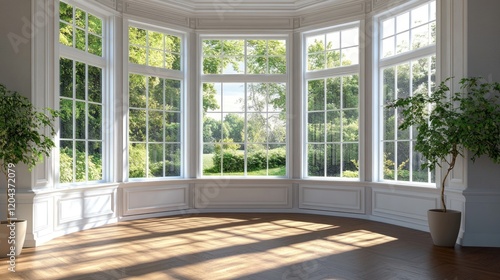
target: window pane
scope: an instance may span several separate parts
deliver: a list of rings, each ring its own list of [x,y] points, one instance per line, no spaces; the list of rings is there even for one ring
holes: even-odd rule
[[[93,104],[88,104],[88,138],[94,140],[101,140],[102,138],[102,132],[101,125],[103,120],[102,119],[102,107],[101,105]]]
[[[322,142],[324,141],[325,133],[324,124],[325,126],[325,114],[322,112],[319,112],[315,113],[309,113],[308,116],[308,141],[311,142]]]
[[[149,142],[163,142],[163,134],[164,136],[163,127],[164,119],[163,112],[159,111],[149,111],[148,118],[148,128]]]
[[[89,64],[88,69],[88,100],[92,102],[96,102],[101,103],[102,101],[102,69],[98,67],[90,66]]]
[[[356,144],[344,144],[343,147],[343,159],[342,163],[343,177],[350,178],[359,178],[359,174],[358,155],[358,145]]]
[[[60,61],[60,96],[62,96],[72,98],[73,96],[73,61],[69,59],[63,58],[61,58]]]
[[[84,51],[86,51],[86,35],[84,30],[77,28],[75,30],[75,45],[77,49]]]
[[[59,7],[59,16],[61,21],[64,21],[68,23],[72,23],[73,21],[73,7],[70,5],[64,2],[60,2]]]
[[[86,149],[86,143],[83,141],[77,141],[75,142],[76,146],[76,156],[75,160],[76,174],[76,182],[83,182],[87,181],[87,173],[86,166],[87,168]]]
[[[101,37],[90,34],[88,36],[88,44],[89,44],[88,48],[88,52],[95,55],[102,56],[102,39]]]
[[[164,106],[164,98],[163,94],[164,86],[164,80],[157,77],[149,77],[148,82],[148,91],[149,89],[148,96],[148,104],[149,108],[154,109],[164,109],[163,104]]]
[[[327,51],[326,54],[327,63],[326,68],[333,68],[341,66],[341,51],[339,50],[334,50],[332,51]],[[318,64],[318,70],[321,69]],[[349,64],[344,64],[347,65]]]
[[[165,117],[165,141],[168,142],[180,142],[180,113],[167,113]]]
[[[352,47],[353,46],[357,46],[359,41],[359,33],[358,28],[352,28],[354,29],[343,30],[341,33],[341,47],[344,48]]]
[[[263,56],[251,56],[247,57],[247,73],[250,74],[266,74],[267,72],[267,57]]]
[[[129,178],[142,178],[146,177],[146,165],[147,157],[146,148],[146,144],[138,143],[134,143],[129,146]]]
[[[181,164],[181,159],[180,155],[181,147],[179,144],[166,144],[165,147],[165,160],[166,158],[165,165],[165,176],[180,176],[181,174],[180,170]]]
[[[129,76],[129,105],[130,107],[139,108],[145,108],[146,106],[146,77],[141,75],[131,74]]]
[[[64,139],[72,139],[73,137],[73,102],[70,100],[65,99],[61,99],[60,102],[59,106],[60,110],[60,118],[59,116],[60,124],[60,137]]]
[[[341,94],[342,96],[341,87],[341,79],[340,77],[336,77],[334,78],[328,78],[327,81],[327,103],[326,105],[328,110],[340,109],[341,107]]]
[[[89,142],[88,145],[88,163],[87,161],[88,169],[88,181],[99,181],[103,179],[102,172],[102,143],[100,142]]]
[[[59,38],[59,42],[64,45],[72,47],[73,45],[73,27],[72,25],[61,22],[60,25]]]
[[[359,87],[358,78],[357,74],[352,76],[345,76],[342,78],[343,88],[342,94],[343,96],[343,108],[358,108],[359,98]]]
[[[223,86],[222,104],[222,108],[224,112],[239,112],[245,108],[245,90],[244,92],[245,87],[243,83],[224,83]]]
[[[339,144],[328,144],[327,146],[326,144],[327,150],[327,176],[332,177],[340,177],[341,175],[341,145]]]
[[[327,113],[327,142],[340,142],[341,140],[341,115],[340,111],[330,111],[328,112]]]
[[[75,74],[76,82],[76,91],[75,89],[77,99],[84,100],[86,99],[86,87],[85,85],[87,76],[86,75],[86,66],[85,64],[80,62],[76,62],[76,76]]]
[[[129,137],[130,141],[141,141],[141,142],[146,140],[146,110],[138,110],[130,109],[129,114]]]
[[[329,50],[336,49],[340,49],[340,32],[334,32],[326,34],[326,49]]]
[[[180,111],[181,101],[181,81],[177,80],[169,80],[167,79],[163,82],[165,82],[165,107],[167,110],[174,111]]]
[[[76,139],[85,140],[86,138],[86,103],[84,102],[76,101],[75,104],[75,137]]]
[[[310,111],[319,110],[323,110],[325,105],[325,87],[324,83],[325,83],[324,79],[319,79],[321,80],[312,80],[308,82],[308,108]]]
[[[215,152],[216,148],[215,147],[220,150],[220,145],[218,144],[204,144],[203,147],[203,156],[202,160],[203,168],[203,174],[206,175],[220,175],[222,166],[220,161],[219,161],[217,157],[213,158],[216,156]],[[214,165],[214,162],[218,163],[216,164],[218,165]],[[220,157],[220,153],[217,156]]]
[[[165,35],[165,48],[166,50],[171,52],[180,53],[181,51],[181,40],[179,37],[170,35]]]
[[[73,146],[73,141],[66,141],[62,140],[64,141],[60,141],[60,159],[59,163],[60,167],[60,174],[59,183],[68,183],[73,182],[74,167]]]
[[[394,18],[390,18],[390,19],[383,21],[382,26],[382,37],[385,38],[391,36],[393,36],[395,32],[395,20]]]
[[[139,28],[133,27],[129,27],[129,44],[132,45],[146,46],[146,41],[147,34],[146,30]]]
[[[136,64],[145,65],[146,63],[146,48],[134,46],[130,46],[129,51],[129,62],[135,63]]]
[[[388,180],[395,180],[395,174],[396,166],[397,166],[395,162],[395,146],[394,142],[386,142],[383,146],[383,163],[382,161],[383,169],[383,179]]]
[[[325,157],[324,145],[322,144],[309,144],[308,147],[308,176],[324,176],[325,174],[325,160],[324,155]]]
[[[410,146],[409,142],[405,141],[406,142],[397,142],[397,180],[402,181],[409,181],[410,179]]]
[[[75,20],[76,26],[77,26],[81,28],[85,29],[86,25],[86,12],[83,11],[83,10],[76,8],[75,11]]]
[[[89,32],[93,33],[97,35],[102,35],[102,20],[99,18],[91,14],[88,14],[88,26]]]
[[[223,74],[243,74],[245,70],[244,65],[244,56],[228,56],[224,57],[222,62],[224,66],[222,73]]]
[[[357,110],[347,110],[343,111],[342,119],[343,123],[343,141],[347,141],[351,142],[360,140],[359,139],[359,115]]]
[[[148,145],[149,151],[148,149],[149,163],[149,175],[152,177],[163,177],[164,171],[163,148],[163,144],[150,144]]]

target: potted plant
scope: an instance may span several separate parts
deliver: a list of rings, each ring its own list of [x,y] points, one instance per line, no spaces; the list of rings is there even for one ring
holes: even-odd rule
[[[23,246],[26,229],[27,221],[18,219],[15,215],[15,203],[16,187],[15,182],[15,166],[20,163],[24,164],[31,170],[44,156],[49,156],[51,149],[55,146],[52,138],[55,134],[53,123],[58,114],[57,112],[51,109],[46,109],[47,113],[36,110],[30,101],[16,92],[8,90],[4,85],[0,84],[0,171],[5,176],[7,201],[6,199],[7,220],[1,222],[0,231],[0,257],[12,256],[13,250],[15,255],[19,255]],[[49,134],[48,136],[43,133],[45,128],[49,128]],[[15,239],[11,238],[14,234]]]
[[[445,198],[445,183],[456,162],[457,157],[465,155],[463,151],[467,150],[472,161],[483,155],[489,156],[495,163],[500,163],[500,83],[487,83],[483,78],[462,78],[459,83],[461,91],[452,93],[447,85],[453,78],[446,78],[430,95],[426,92],[418,92],[411,96],[395,100],[389,107],[400,109],[402,119],[399,125],[399,129],[408,129],[412,126],[416,128],[417,134],[414,149],[422,154],[427,161],[421,167],[433,170],[438,166],[445,169],[444,175],[440,183],[442,209],[429,209],[428,214],[429,229],[435,245],[454,247],[460,229],[461,215],[459,211],[447,209]]]

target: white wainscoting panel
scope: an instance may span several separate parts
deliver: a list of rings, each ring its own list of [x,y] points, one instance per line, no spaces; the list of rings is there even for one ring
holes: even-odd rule
[[[195,207],[199,209],[210,208],[233,209],[237,208],[242,209],[285,208],[292,208],[292,184],[264,184],[260,183],[255,185],[243,184],[220,185],[206,184],[195,184]]]
[[[322,210],[356,213],[365,213],[365,187],[347,187],[323,185],[301,184],[299,186],[299,208],[307,209]]]
[[[398,220],[410,224],[414,224],[426,227],[427,225],[427,209],[439,208],[439,193],[431,193],[436,190],[430,190],[427,192],[416,190],[415,192],[407,190],[393,188],[387,189],[383,189],[373,188],[372,201],[372,212],[373,216],[380,217],[392,220]]]
[[[122,199],[123,201],[123,216],[143,214],[162,212],[168,211],[181,210],[189,208],[189,184],[180,184],[178,185],[150,186],[132,187],[124,187]]]

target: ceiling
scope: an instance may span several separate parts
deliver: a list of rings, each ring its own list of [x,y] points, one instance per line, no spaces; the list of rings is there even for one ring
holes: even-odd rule
[[[164,5],[173,7],[184,10],[188,12],[201,13],[206,12],[217,13],[233,13],[254,11],[259,12],[282,12],[291,13],[300,12],[314,8],[319,8],[334,4],[348,3],[356,0],[153,0],[156,2]]]

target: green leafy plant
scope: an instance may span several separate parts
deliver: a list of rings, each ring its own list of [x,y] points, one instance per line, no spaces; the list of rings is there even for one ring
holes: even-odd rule
[[[453,78],[448,78],[439,84],[431,94],[420,91],[409,97],[397,99],[387,107],[399,109],[402,117],[399,126],[401,130],[415,128],[417,133],[414,149],[422,154],[428,161],[420,166],[434,171],[436,166],[442,167],[442,163],[446,163],[446,172],[441,181],[441,199],[443,211],[446,212],[446,205],[444,197],[445,183],[456,162],[457,156],[464,156],[464,150],[468,151],[473,161],[483,155],[490,157],[495,163],[500,163],[500,83],[488,83],[483,78],[473,78],[462,78],[459,83],[461,91],[452,93],[447,85],[448,82],[452,82]]]
[[[38,162],[42,160],[44,155],[49,156],[51,150],[55,145],[52,138],[56,133],[52,124],[59,113],[52,109],[46,109],[47,113],[37,110],[27,98],[22,96],[17,92],[8,90],[4,85],[0,84],[0,171],[6,176],[8,186],[8,174],[9,170],[19,163],[23,163],[31,170]],[[46,127],[49,132],[47,136],[43,132]],[[12,217],[8,215],[9,220]]]

